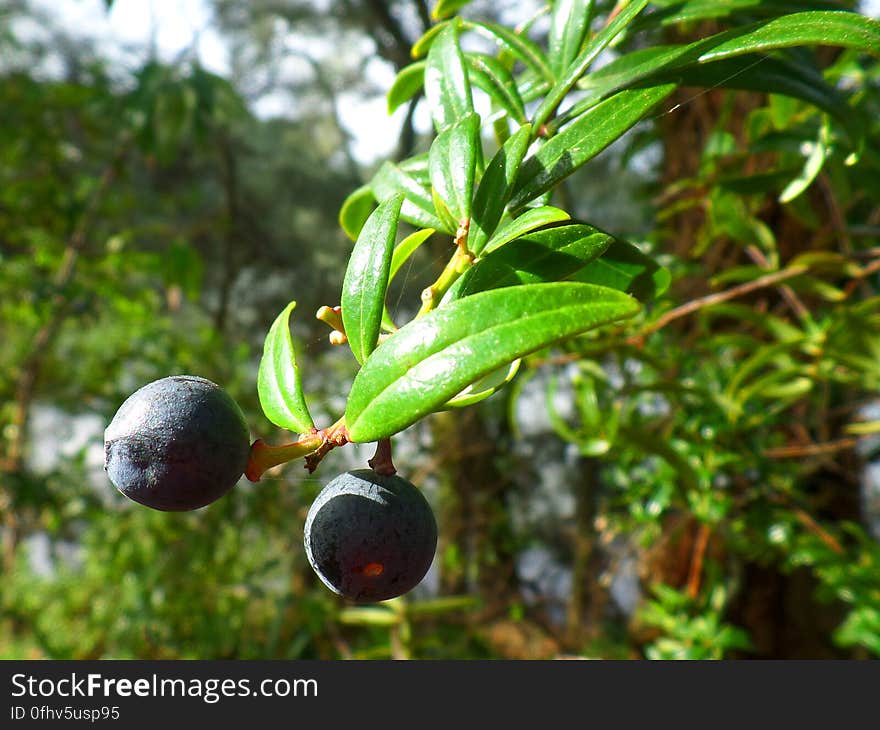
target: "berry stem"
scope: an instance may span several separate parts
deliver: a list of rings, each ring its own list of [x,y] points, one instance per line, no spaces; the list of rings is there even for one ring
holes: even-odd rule
[[[386,476],[391,476],[395,475],[397,471],[392,462],[392,451],[390,437],[378,440],[375,455],[368,461],[369,466],[377,473]]]
[[[310,433],[302,435],[297,441],[288,444],[273,446],[265,443],[262,439],[258,439],[252,444],[248,463],[244,474],[252,482],[258,482],[267,469],[307,455],[320,448],[324,441],[320,431],[316,429]]]
[[[326,429],[315,429],[291,443],[277,446],[268,445],[260,438],[252,444],[248,463],[244,474],[251,482],[257,482],[269,468],[300,458],[305,457],[305,466],[311,474],[327,453],[337,446],[342,446],[349,442],[349,436],[343,417]]]

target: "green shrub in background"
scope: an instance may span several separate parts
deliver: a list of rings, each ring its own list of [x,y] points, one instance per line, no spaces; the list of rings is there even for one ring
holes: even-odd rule
[[[290,336],[288,304],[268,333],[256,383],[264,416],[301,437],[285,447],[256,442],[248,476],[257,481],[265,469],[304,456],[311,472],[348,442],[404,443],[430,413],[444,497],[471,523],[465,532],[440,505],[440,596],[351,608],[314,589],[299,548],[276,564],[275,527],[297,546],[306,494],[250,488],[196,515],[172,517],[96,510],[82,541],[86,560],[42,583],[25,569],[4,610],[13,637],[32,624],[41,650],[58,656],[322,656],[641,655],[660,658],[719,658],[731,656],[863,656],[878,650],[880,591],[860,472],[877,424],[864,415],[877,389],[878,54],[880,24],[843,7],[756,2],[665,2],[556,2],[518,29],[455,14],[468,3],[437,3],[430,27],[388,93],[392,110],[422,93],[436,131],[425,153],[386,163],[343,204],[339,222],[355,245],[338,277],[340,310],[318,311],[360,366],[352,378],[344,368],[325,387],[340,405],[316,428],[303,382],[313,364]],[[539,478],[566,464],[573,515],[537,534],[567,560],[571,581],[560,620],[523,598],[511,562],[528,541],[513,520],[514,489],[460,491],[461,473],[493,474],[512,482],[518,469]],[[602,224],[578,202],[592,169],[614,176],[608,157],[618,148],[624,166],[662,157],[653,189],[654,225],[629,237]],[[526,461],[510,464],[521,438],[500,428],[481,432],[494,467],[464,462],[474,411],[490,421],[493,401],[515,408],[538,385],[550,428]],[[424,245],[448,252],[435,280],[415,293],[410,322],[394,321],[387,290]],[[132,594],[99,616],[100,604],[72,590],[93,570],[93,596],[109,583],[107,551],[123,556],[118,579]],[[626,557],[649,596],[621,611],[609,601]],[[184,524],[186,548],[160,559]],[[79,615],[80,629],[52,633],[39,625],[61,625]],[[42,606],[62,606],[54,620]]]

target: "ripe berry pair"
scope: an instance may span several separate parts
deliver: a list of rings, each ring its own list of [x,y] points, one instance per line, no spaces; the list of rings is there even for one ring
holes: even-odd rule
[[[201,508],[219,499],[236,485],[247,465],[250,448],[248,425],[237,403],[210,380],[192,376],[172,376],[150,383],[131,395],[122,405],[105,432],[105,471],[118,490],[138,503],[161,511],[186,511]],[[309,562],[323,583],[340,595],[359,602],[381,601],[406,593],[420,582],[430,566],[436,548],[437,526],[428,502],[413,484],[397,476],[381,475],[370,469],[359,469],[337,476],[317,495],[306,520],[304,541]]]

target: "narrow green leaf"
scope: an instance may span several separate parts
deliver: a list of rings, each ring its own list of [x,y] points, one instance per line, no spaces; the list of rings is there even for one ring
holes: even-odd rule
[[[501,367],[476,381],[445,403],[442,409],[446,410],[465,407],[472,405],[488,398],[513,380],[521,366],[521,359],[517,359],[511,363]]]
[[[388,113],[392,114],[398,107],[412,99],[422,88],[424,83],[425,61],[420,60],[409,65],[400,70],[387,94],[387,103]]]
[[[400,268],[418,248],[432,235],[436,232],[435,229],[430,228],[419,230],[405,237],[394,249],[390,268],[389,281],[394,279]]]
[[[344,608],[336,615],[336,619],[340,624],[347,625],[382,627],[390,627],[401,623],[401,615],[389,608],[380,606],[363,606]]]
[[[443,229],[450,231],[457,231],[459,223],[450,210],[445,201],[441,198],[436,189],[432,185],[431,189],[432,201],[434,208],[443,224]]]
[[[480,143],[480,117],[476,114],[470,114],[465,117],[439,134],[432,143],[429,154],[429,168],[433,189],[446,206],[457,226],[470,218],[477,154]]]
[[[276,319],[270,328],[265,339],[263,352],[259,367],[257,382],[258,394],[262,410],[269,421],[278,426],[300,433],[307,433],[315,427],[306,403],[296,360],[294,347],[289,324],[291,314],[297,303],[292,301]]]
[[[528,209],[523,214],[507,223],[497,230],[489,240],[483,250],[484,255],[489,253],[522,236],[528,232],[549,224],[567,220],[571,217],[566,211],[552,206],[540,206],[542,207]]]
[[[835,46],[850,48],[875,55],[880,55],[880,22],[850,11],[807,11],[782,16],[741,28],[732,29],[712,37],[710,46],[699,57],[700,62],[710,61],[751,52],[761,52],[788,47],[808,45]]]
[[[471,90],[463,55],[459,45],[457,24],[450,23],[443,28],[428,51],[424,76],[424,86],[425,94],[436,130],[440,133],[474,111]]]
[[[397,433],[438,408],[480,378],[517,359],[560,340],[635,314],[640,307],[635,300],[617,291],[588,284],[559,282],[491,290],[455,301],[407,324],[379,346],[367,360],[357,375],[350,391],[345,416],[350,438],[356,442],[374,441]]]
[[[787,185],[779,195],[779,203],[789,203],[803,193],[814,181],[823,167],[829,151],[827,146],[820,140],[813,143],[812,149],[805,162],[804,167],[800,174]]]
[[[448,21],[443,21],[432,26],[416,41],[411,50],[411,57],[416,60],[425,56],[436,39],[446,26],[451,23]]]
[[[661,72],[669,72],[695,65],[792,46],[813,44],[838,45],[868,52],[880,53],[880,23],[853,13],[839,12],[808,12],[794,14],[733,29],[684,45],[651,47],[637,50],[622,56],[584,78],[580,86],[592,92],[605,95],[642,80],[651,79]],[[775,59],[759,56],[750,56],[749,65],[765,64]],[[749,67],[745,64],[726,68],[732,76],[742,73]],[[827,15],[834,21],[831,25],[834,32],[825,33]],[[804,64],[788,63],[790,68],[804,68]],[[814,69],[806,68],[806,72],[821,77]],[[768,27],[775,27],[778,33],[768,33]],[[843,27],[852,26],[851,32],[844,32]]]
[[[354,190],[344,201],[339,214],[339,224],[348,237],[354,241],[375,206],[376,202],[372,189],[369,185],[363,185]]]
[[[512,135],[490,161],[475,193],[471,226],[468,239],[468,248],[478,256],[494,232],[509,200],[516,175],[527,150],[531,135],[531,126],[525,125]]]
[[[806,275],[790,280],[791,289],[798,293],[805,292],[818,296],[830,302],[840,302],[845,300],[848,296],[844,289],[814,276]]]
[[[619,239],[613,239],[606,251],[601,256],[570,276],[570,280],[606,286],[630,294],[643,302],[652,300],[663,294],[671,282],[670,272],[631,244]]]
[[[484,54],[466,53],[464,57],[468,68],[468,75],[473,85],[481,89],[489,95],[490,99],[508,114],[515,121],[521,125],[526,123],[527,119],[523,100],[520,95],[515,79],[505,66],[495,58]]]
[[[525,103],[533,102],[543,97],[551,88],[552,84],[539,76],[530,69],[527,69],[516,76],[519,93]]]
[[[400,243],[395,246],[391,262],[389,276],[389,283],[394,279],[401,267],[415,251],[420,246],[437,231],[433,229],[429,228],[414,232],[403,239]],[[392,318],[386,305],[383,311],[382,320],[382,328],[390,332],[395,331],[397,327]]]
[[[420,184],[427,189],[430,185],[429,164],[429,157],[427,152],[401,160],[398,164],[400,168],[414,179]]]
[[[854,111],[844,95],[827,82],[819,71],[804,64],[753,54],[693,66],[656,75],[656,81],[675,80],[682,85],[715,88],[723,87],[784,95],[803,100],[824,111],[841,122],[853,139],[861,138],[864,122],[862,117]]]
[[[551,89],[536,111],[532,123],[536,131],[547,121],[596,58],[645,7],[649,0],[630,0],[623,9],[598,33],[591,39],[575,60],[571,62],[558,82]]]
[[[405,196],[401,211],[401,217],[419,228],[432,228],[449,233],[455,232],[438,217],[432,200],[431,191],[411,173],[386,160],[375,174],[371,183],[374,194],[379,201],[383,202],[401,193]]]
[[[658,86],[622,91],[589,110],[551,139],[533,155],[525,160],[515,183],[515,191],[509,207],[515,210],[550,189],[600,152],[638,122],[657,104],[674,90],[675,84],[666,84]]]
[[[397,195],[381,204],[371,215],[361,231],[350,257],[344,278],[341,301],[343,322],[350,347],[358,362],[363,363],[374,349],[379,337],[391,263],[403,196]]]
[[[561,77],[564,72],[579,54],[587,36],[594,11],[595,0],[554,0],[551,18],[551,26],[548,41],[550,63],[556,77]]]
[[[418,616],[435,615],[468,609],[472,608],[480,604],[480,598],[470,595],[451,595],[432,599],[420,600],[407,604],[406,609],[407,616]]]
[[[745,384],[751,375],[760,371],[768,365],[785,366],[793,363],[792,353],[800,350],[806,338],[805,334],[790,340],[760,347],[744,360],[738,364],[733,373],[728,378],[724,393],[728,400],[733,401],[737,400],[736,394]]]
[[[509,53],[548,82],[553,82],[554,75],[546,56],[540,47],[528,38],[513,31],[501,25],[466,20],[462,22],[462,28],[471,29],[494,42],[503,50]]]
[[[562,280],[585,266],[602,254],[614,239],[611,235],[585,224],[574,224],[555,227],[530,233],[514,240],[477,261],[450,288],[445,299],[451,300],[472,295],[480,291],[510,286]]]
[[[438,0],[431,12],[431,16],[432,20],[438,20],[450,17],[463,7],[469,4],[472,0]]]
[[[653,0],[652,4],[658,10],[639,19],[635,25],[656,27],[657,23],[664,25],[684,23],[692,23],[703,20],[718,19],[728,19],[740,16],[747,18],[778,16],[808,10],[829,10],[840,9],[839,3],[819,0],[753,0],[725,0],[721,3],[716,0]]]
[[[721,86],[785,94],[803,99],[845,121],[848,110],[843,96],[827,83],[818,71],[805,64],[761,55],[770,50],[797,45],[837,45],[880,54],[880,23],[854,13],[840,12],[803,12],[732,29],[686,45],[654,47],[636,50],[617,59],[583,79],[580,86],[590,92],[587,98],[579,101],[563,115],[563,120],[570,119],[616,91],[633,86],[674,81],[682,85]]]

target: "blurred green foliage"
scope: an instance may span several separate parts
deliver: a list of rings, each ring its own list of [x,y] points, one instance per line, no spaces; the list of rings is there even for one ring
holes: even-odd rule
[[[847,99],[839,116],[786,96],[716,88],[679,91],[676,101],[554,192],[565,208],[638,244],[671,272],[671,286],[634,321],[525,358],[513,386],[462,412],[433,416],[400,437],[398,462],[435,502],[441,536],[434,576],[415,595],[377,606],[349,607],[327,592],[311,572],[302,549],[302,526],[310,500],[352,453],[333,453],[313,478],[290,466],[193,514],[164,514],[141,508],[117,495],[93,461],[101,430],[82,440],[75,429],[106,422],[131,390],[167,373],[190,372],[221,382],[245,409],[255,437],[285,439],[259,412],[255,383],[262,339],[278,311],[293,297],[304,314],[336,302],[350,246],[336,220],[343,199],[363,182],[333,105],[314,104],[291,118],[255,118],[246,97],[256,74],[281,63],[269,53],[276,20],[316,23],[365,38],[400,71],[428,18],[425,2],[390,2],[393,14],[377,19],[365,3],[336,2],[325,16],[296,1],[271,9],[222,0],[216,19],[237,47],[238,77],[223,79],[189,59],[165,65],[152,58],[129,73],[86,49],[59,75],[32,71],[44,51],[7,28],[0,39],[0,236],[0,569],[0,656],[27,658],[443,658],[584,656],[712,659],[736,657],[864,657],[880,655],[880,544],[864,466],[876,455],[876,416],[865,415],[880,386],[878,259],[880,227],[880,68],[876,58],[852,51],[794,49],[785,59],[816,72]],[[773,12],[775,3],[734,4],[667,3],[614,53],[699,38]],[[356,362],[326,345],[325,331],[302,315],[300,333],[316,418],[340,412]],[[324,69],[301,94],[330,99],[364,82],[344,70]],[[401,279],[439,265],[429,241]],[[400,149],[426,151],[431,141],[404,124]],[[537,572],[522,561],[535,548],[549,559]],[[5,3],[0,16],[27,15],[26,3]],[[596,2],[596,18],[606,18],[610,3]],[[618,589],[630,575],[629,599]]]

